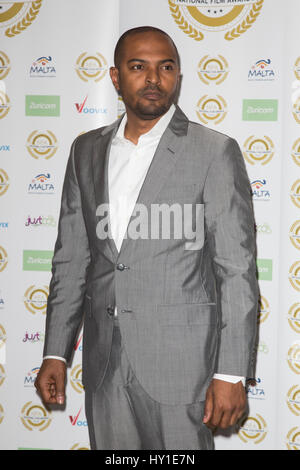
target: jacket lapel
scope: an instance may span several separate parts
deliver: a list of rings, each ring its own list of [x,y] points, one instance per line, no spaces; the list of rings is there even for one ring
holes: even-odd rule
[[[148,207],[155,199],[167,178],[171,173],[180,154],[181,137],[187,134],[188,123],[188,119],[178,106],[169,124],[160,141],[152,160],[145,178],[136,201],[136,203],[128,223],[125,235],[119,253],[111,234],[110,222],[108,225],[108,238],[104,240],[100,240],[102,253],[116,263],[119,256],[130,249],[134,252],[134,244],[138,240],[132,240],[127,236],[128,228],[131,222],[135,217],[135,212],[138,204],[143,204]],[[93,169],[93,176],[96,208],[102,204],[106,204],[109,208],[108,167],[109,156],[112,141],[116,133],[121,120],[121,118],[109,126],[105,127],[95,141],[92,161]]]
[[[181,153],[180,150],[182,142],[181,137],[187,134],[188,124],[188,119],[178,106],[169,124],[160,141],[152,160],[145,178],[136,201],[136,203],[128,223],[125,236],[122,243],[119,254],[123,256],[126,250],[131,250],[131,254],[135,252],[135,244],[138,240],[131,240],[128,236],[128,228],[131,222],[136,216],[135,212],[138,204],[142,204],[149,208],[155,199],[168,177],[172,172],[178,158]]]
[[[93,180],[94,184],[95,202],[96,210],[100,205],[105,204],[109,208],[109,198],[108,175],[108,166],[109,156],[112,140],[116,133],[121,120],[121,118],[109,126],[104,128],[101,133],[97,138],[94,145],[92,162]],[[111,234],[110,221],[108,227],[108,238],[103,240],[98,238],[101,248],[100,248],[103,254],[115,262],[118,256],[118,251]]]

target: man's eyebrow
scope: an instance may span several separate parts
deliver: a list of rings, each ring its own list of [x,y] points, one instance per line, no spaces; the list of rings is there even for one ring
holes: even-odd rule
[[[132,62],[138,62],[147,63],[147,61],[143,59],[135,58],[133,58],[127,61],[128,64]],[[160,61],[159,62],[159,63],[163,63],[168,62],[176,63],[177,62],[173,59],[169,58],[170,59],[164,59]]]

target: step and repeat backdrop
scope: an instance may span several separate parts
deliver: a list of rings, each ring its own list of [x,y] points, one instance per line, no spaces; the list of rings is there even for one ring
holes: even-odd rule
[[[177,45],[181,57],[182,85],[178,103],[190,119],[236,138],[242,150],[252,188],[257,234],[257,264],[261,297],[258,315],[257,367],[255,377],[247,377],[248,416],[238,429],[216,434],[216,450],[258,450],[273,449],[300,450],[300,113],[300,36],[297,20],[300,15],[300,3],[296,0],[111,0],[64,1],[58,0],[15,1],[0,2],[0,384],[0,449],[90,449],[84,406],[84,391],[81,380],[81,331],[74,347],[73,361],[68,370],[67,401],[64,409],[46,409],[35,391],[34,382],[42,360],[46,309],[54,244],[56,239],[62,185],[71,143],[79,134],[112,122],[123,112],[124,106],[110,83],[109,68],[113,63],[113,51],[118,37],[130,27],[152,25],[167,31]]]

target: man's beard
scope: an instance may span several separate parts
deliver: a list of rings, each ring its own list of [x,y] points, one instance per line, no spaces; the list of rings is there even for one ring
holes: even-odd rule
[[[153,120],[165,114],[169,109],[175,99],[176,93],[176,89],[168,98],[163,104],[159,105],[156,102],[152,103],[149,99],[149,104],[145,104],[138,102],[135,107],[131,106],[129,103],[125,103],[134,114],[143,120]],[[138,92],[138,95],[141,97],[148,92],[152,92],[159,93],[163,98],[167,95],[157,86],[148,86]]]

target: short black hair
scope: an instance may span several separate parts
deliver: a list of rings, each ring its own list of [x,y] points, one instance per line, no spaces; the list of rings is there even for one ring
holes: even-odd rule
[[[172,44],[175,50],[178,64],[180,68],[180,59],[178,51],[176,46],[174,42],[170,36],[164,31],[158,28],[151,26],[142,26],[140,27],[136,27],[128,30],[123,33],[119,39],[116,45],[114,53],[114,61],[115,67],[119,68],[121,60],[123,46],[126,38],[132,35],[137,34],[148,32],[154,32],[162,34],[168,38]]]

